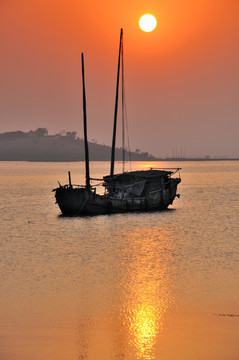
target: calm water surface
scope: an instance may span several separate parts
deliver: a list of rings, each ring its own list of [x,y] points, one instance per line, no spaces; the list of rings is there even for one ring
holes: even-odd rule
[[[238,193],[239,175],[239,162],[228,162],[142,163],[134,163],[133,168],[144,168],[149,166],[166,167],[184,167],[181,172],[182,182],[179,186],[180,199],[176,199],[170,210],[162,212],[111,215],[80,218],[61,218],[51,190],[57,186],[57,179],[63,184],[67,182],[67,171],[71,170],[73,183],[84,183],[84,163],[26,163],[0,162],[0,247],[1,251],[0,268],[0,360],[204,360],[239,360],[238,334],[239,330],[239,197]],[[99,177],[108,173],[108,163],[98,162],[91,165],[91,177]]]

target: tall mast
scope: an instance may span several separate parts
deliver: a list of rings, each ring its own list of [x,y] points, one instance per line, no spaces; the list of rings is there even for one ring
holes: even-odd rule
[[[88,149],[87,130],[87,126],[86,107],[86,102],[85,85],[84,66],[84,56],[82,52],[81,56],[82,70],[82,76],[83,94],[83,108],[84,126],[84,136],[85,154],[85,168],[86,184],[86,188],[90,188],[90,184],[89,165],[89,153]]]
[[[122,87],[121,91],[122,103],[122,161],[123,165],[122,169],[124,173],[125,170],[125,115],[125,105],[124,86],[124,60],[123,47],[122,45],[121,52],[121,69]]]
[[[114,121],[113,134],[112,143],[111,162],[111,166],[110,175],[112,178],[114,174],[114,170],[115,152],[116,132],[117,120],[118,102],[118,98],[119,82],[120,67],[121,51],[123,44],[123,30],[121,27],[120,38],[119,50],[118,61],[117,77],[116,90],[115,106],[114,115]]]

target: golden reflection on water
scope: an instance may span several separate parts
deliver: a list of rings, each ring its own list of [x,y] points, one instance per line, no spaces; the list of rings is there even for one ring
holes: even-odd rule
[[[122,320],[128,332],[129,344],[136,355],[138,359],[155,360],[155,347],[163,330],[165,315],[174,302],[171,287],[169,275],[169,259],[165,254],[165,250],[164,246],[167,242],[167,248],[169,245],[168,238],[164,233],[148,228],[131,233],[128,238],[129,248],[124,248],[128,256],[130,251],[132,257],[126,272],[122,288],[122,307],[121,314]]]
[[[143,305],[139,308],[135,310],[135,315],[132,319],[132,324],[130,330],[132,332],[134,344],[137,349],[137,353],[139,358],[148,359],[154,359],[153,353],[153,346],[155,345],[156,337],[159,329],[159,325],[157,321],[156,311],[157,311],[156,307],[148,304],[147,305]]]

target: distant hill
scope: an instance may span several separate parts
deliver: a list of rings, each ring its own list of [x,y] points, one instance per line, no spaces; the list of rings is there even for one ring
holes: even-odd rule
[[[23,132],[22,131],[8,132],[0,134],[0,161],[25,161],[58,162],[63,162],[80,161],[84,160],[84,141],[76,136],[76,132],[68,132],[64,135],[59,134],[53,135],[48,135],[48,130],[45,128],[39,128],[35,131]],[[94,142],[89,142],[89,155],[91,161],[110,161],[111,153],[111,146],[101,145]],[[146,152],[141,152],[138,150],[135,152],[131,152],[131,161],[152,161],[157,159]],[[116,148],[115,159],[118,161],[122,160],[122,149]],[[130,157],[126,152],[126,160]]]

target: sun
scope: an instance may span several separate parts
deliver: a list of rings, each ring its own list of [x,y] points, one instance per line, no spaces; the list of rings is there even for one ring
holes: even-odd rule
[[[142,16],[139,21],[139,26],[141,29],[142,30],[146,32],[150,32],[154,30],[157,24],[157,20],[156,19],[153,15],[149,14],[146,14]]]

